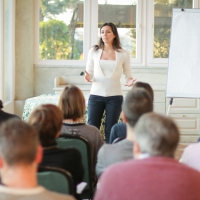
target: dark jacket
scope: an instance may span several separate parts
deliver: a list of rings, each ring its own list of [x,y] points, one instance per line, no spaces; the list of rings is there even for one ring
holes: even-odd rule
[[[0,125],[2,122],[6,122],[5,121],[10,119],[11,118],[16,118],[20,119],[20,117],[16,115],[5,112],[2,110],[0,110]]]

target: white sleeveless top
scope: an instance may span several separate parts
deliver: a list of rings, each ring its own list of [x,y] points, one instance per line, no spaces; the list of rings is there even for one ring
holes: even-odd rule
[[[107,78],[111,76],[112,72],[113,72],[115,67],[115,62],[116,64],[115,60],[102,60],[101,58],[100,62],[100,66],[105,77],[107,77]]]

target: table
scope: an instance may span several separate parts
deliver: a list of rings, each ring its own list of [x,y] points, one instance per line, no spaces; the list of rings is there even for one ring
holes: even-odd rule
[[[28,121],[29,116],[34,109],[38,106],[42,104],[49,104],[47,103],[58,105],[59,97],[61,95],[49,94],[44,94],[36,97],[28,98],[25,102],[24,108],[22,116],[22,120],[24,121]]]

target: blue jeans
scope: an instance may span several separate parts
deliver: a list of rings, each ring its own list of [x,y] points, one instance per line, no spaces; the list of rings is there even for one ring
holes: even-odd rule
[[[88,124],[91,125],[95,126],[99,129],[100,129],[102,117],[105,109],[106,113],[105,130],[106,143],[109,143],[110,133],[110,131],[113,125],[117,123],[121,112],[121,108],[123,99],[123,96],[119,95],[120,96],[115,96],[105,97],[94,95],[90,95],[88,103]]]

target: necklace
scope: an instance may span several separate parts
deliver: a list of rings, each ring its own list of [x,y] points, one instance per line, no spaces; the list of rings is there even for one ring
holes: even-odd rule
[[[72,121],[64,120],[64,123],[71,124],[75,124],[84,123],[83,118],[82,120],[74,121]]]

